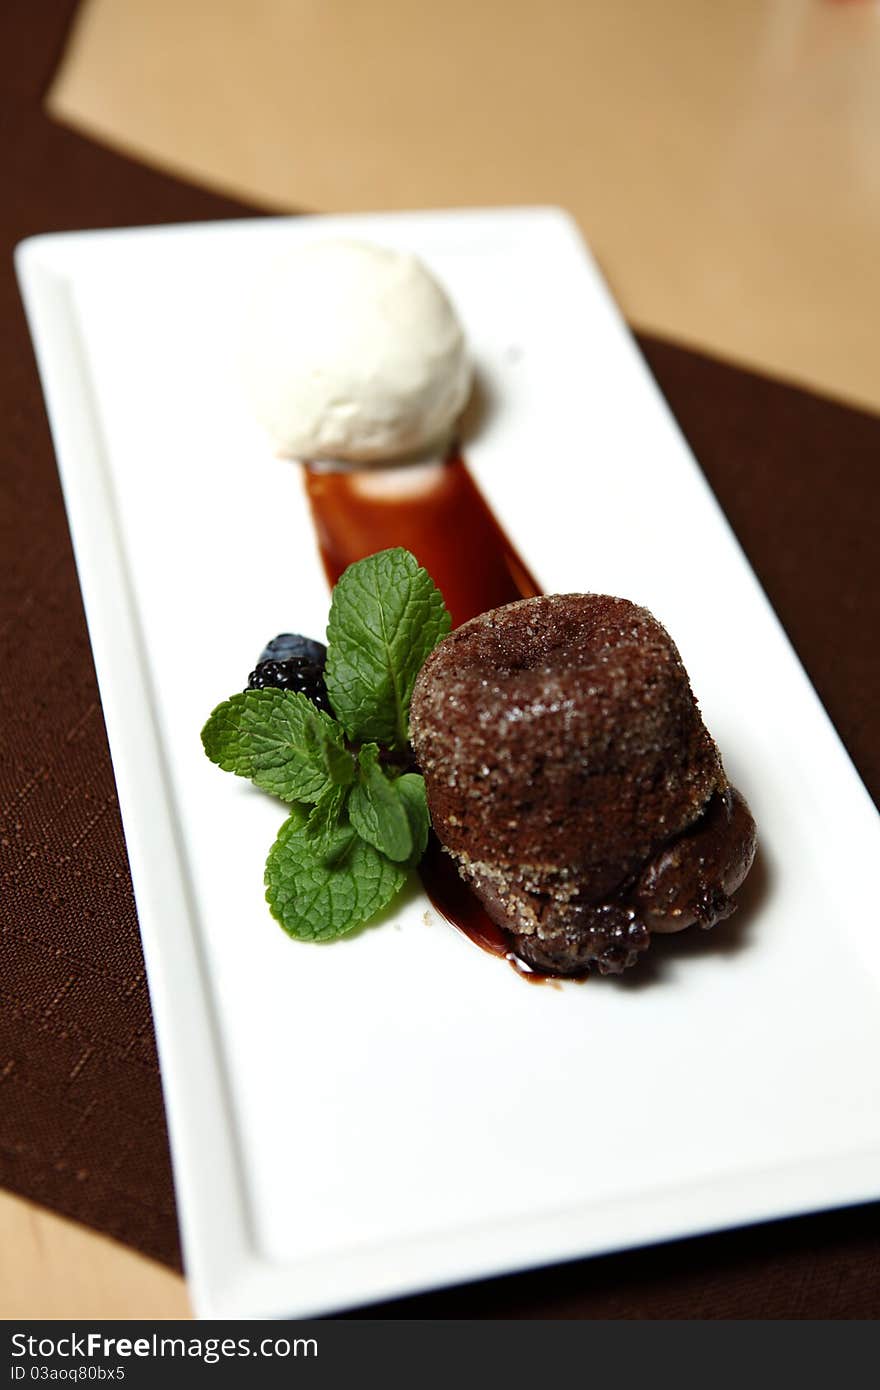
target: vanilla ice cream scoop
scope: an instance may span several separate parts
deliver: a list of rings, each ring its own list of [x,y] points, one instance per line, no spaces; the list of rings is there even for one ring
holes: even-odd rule
[[[282,454],[306,460],[381,461],[418,453],[446,441],[470,393],[472,372],[461,324],[443,288],[416,256],[351,241],[328,241],[302,245],[274,266],[254,298],[245,324],[241,358],[245,388],[253,409]]]

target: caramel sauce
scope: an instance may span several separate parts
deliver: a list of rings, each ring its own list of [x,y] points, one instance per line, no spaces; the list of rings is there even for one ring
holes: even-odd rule
[[[442,592],[455,627],[484,611],[543,592],[502,530],[460,456],[454,454],[444,460],[395,466],[350,468],[325,471],[321,465],[306,465],[305,481],[325,571],[332,587],[348,564],[385,549],[401,545],[413,553]]]
[[[305,465],[305,482],[325,571],[331,587],[348,565],[378,551],[401,545],[412,552],[442,592],[455,627],[487,610],[543,592],[498,523],[461,457],[455,452],[444,460],[391,466],[334,469],[314,464]],[[537,983],[553,979],[518,960],[502,930],[493,922],[459,876],[452,861],[433,835],[419,871],[425,890],[436,910],[481,948],[508,961],[524,979]]]

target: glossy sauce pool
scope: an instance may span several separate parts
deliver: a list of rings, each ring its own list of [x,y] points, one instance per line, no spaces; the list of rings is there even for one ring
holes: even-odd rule
[[[305,482],[325,571],[331,587],[348,565],[378,551],[401,545],[412,552],[442,592],[455,628],[484,611],[543,592],[494,517],[461,457],[456,453],[443,460],[388,466],[335,469],[315,464],[305,464]],[[506,959],[525,979],[536,982],[552,978],[518,961],[501,929],[489,918],[433,835],[420,869],[423,886],[435,908],[481,948]]]
[[[542,591],[494,517],[462,459],[455,454],[444,460],[395,466],[326,471],[319,465],[305,465],[306,486],[325,570],[331,586],[350,563],[387,548],[401,545],[411,551],[441,590],[455,627],[483,612],[524,597],[536,596]]]

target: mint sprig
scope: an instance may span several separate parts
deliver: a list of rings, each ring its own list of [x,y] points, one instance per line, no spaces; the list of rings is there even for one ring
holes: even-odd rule
[[[266,898],[274,916],[293,937],[320,942],[341,936],[372,917],[393,898],[426,849],[430,824],[423,777],[409,770],[409,707],[416,676],[428,654],[450,629],[451,619],[431,578],[407,550],[393,548],[351,565],[336,584],[331,602],[325,682],[336,719],[318,709],[304,694],[269,687],[234,695],[215,709],[201,732],[206,753],[219,767],[249,779],[293,806],[266,860]]]
[[[335,786],[329,789],[312,809],[306,822],[306,835],[312,842],[316,854],[326,861],[340,857],[336,832],[340,824],[345,808],[346,792],[343,787]]]
[[[373,742],[401,751],[407,747],[409,706],[416,677],[427,656],[451,628],[451,620],[440,593],[427,573],[411,553],[401,548],[382,551],[350,566],[341,576],[333,592],[327,631],[328,651],[325,678],[331,704],[348,737],[360,743]]]
[[[429,821],[422,776],[413,774],[393,779],[385,775],[379,761],[381,752],[376,744],[367,744],[359,752],[359,780],[352,790],[349,802],[349,813],[352,824],[361,838],[396,862],[417,862],[424,851]],[[420,785],[421,799],[411,793],[412,779]],[[418,843],[421,847],[414,861],[414,849]]]
[[[427,847],[430,825],[430,818],[427,803],[424,778],[421,774],[407,773],[400,777],[395,784],[396,790],[402,801],[409,821],[412,840],[412,849],[406,864],[411,867],[416,867],[424,854]]]
[[[366,843],[348,826],[340,824],[333,833],[327,855],[317,855],[308,833],[303,810],[295,808],[282,827],[268,857],[265,874],[266,897],[273,915],[290,935],[302,940],[325,941],[337,938],[371,917],[390,902],[405,882],[406,871]]]
[[[288,802],[316,803],[331,786],[354,782],[355,770],[351,754],[345,748],[342,727],[302,694],[269,687],[236,694],[213,710],[203,730],[202,739],[207,756],[221,768],[252,780],[256,785]]]

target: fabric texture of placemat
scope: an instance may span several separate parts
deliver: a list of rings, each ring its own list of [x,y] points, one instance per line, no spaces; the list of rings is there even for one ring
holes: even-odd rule
[[[6,426],[0,486],[0,1079],[0,1183],[178,1268],[180,1255],[165,1123],[146,981],[111,765],[60,489],[34,362],[11,268],[12,246],[25,235],[44,231],[238,216],[247,209],[141,167],[50,123],[39,109],[74,4],[10,2],[0,16],[4,111],[3,187],[16,192],[0,206],[2,242],[0,380]],[[641,346],[875,800],[880,796],[880,733],[878,727],[880,595],[876,581],[876,522],[880,489],[880,420],[649,338]],[[607,1317],[875,1317],[880,1309],[880,1206],[872,1206],[576,1264],[384,1305],[384,1316]]]

